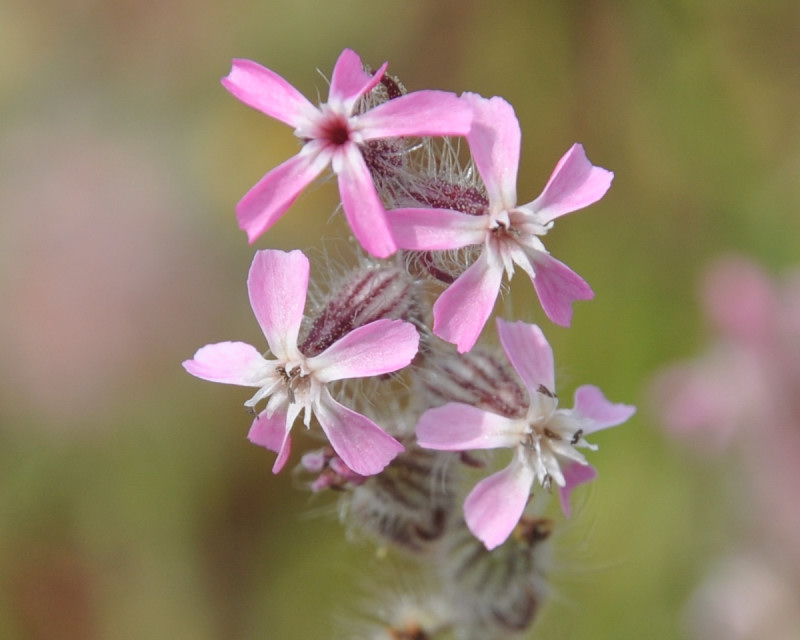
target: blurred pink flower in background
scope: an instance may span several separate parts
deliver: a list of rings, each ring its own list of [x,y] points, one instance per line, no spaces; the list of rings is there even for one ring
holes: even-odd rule
[[[162,142],[89,123],[87,115],[75,116],[67,107],[56,123],[32,120],[6,137],[0,156],[3,185],[0,197],[3,215],[0,225],[0,292],[3,302],[0,312],[0,350],[4,371],[3,394],[8,394],[6,403],[50,421],[60,428],[110,410],[119,399],[137,393],[135,384],[155,382],[154,372],[163,372],[176,338],[214,312],[204,303],[209,289],[219,286],[219,277],[201,260],[196,260],[200,238],[187,238],[185,218],[190,214],[179,186],[173,181]]]
[[[671,366],[656,377],[653,388],[654,403],[668,432],[705,451],[734,454],[738,493],[732,501],[735,516],[745,524],[746,540],[739,541],[744,548],[756,547],[759,557],[757,571],[761,577],[779,566],[781,574],[768,579],[777,584],[792,583],[796,594],[800,588],[800,510],[797,506],[800,484],[800,271],[791,272],[781,281],[774,281],[757,263],[742,257],[725,257],[713,264],[706,274],[700,292],[704,309],[715,335],[706,351],[692,360]],[[715,608],[707,608],[709,616],[716,615],[727,592],[730,597],[726,605],[731,611],[743,609],[733,601],[747,599],[750,607],[761,600],[771,607],[772,599],[763,599],[762,579],[752,579],[751,562],[745,572],[734,557],[718,568],[713,580],[726,582],[724,590],[716,589]],[[692,612],[692,624],[700,638],[728,637],[732,638],[791,637],[784,635],[762,636],[763,626],[741,634],[698,619],[698,608]],[[750,612],[752,619],[761,619],[763,612]],[[799,619],[792,626],[797,633]]]
[[[764,554],[763,550],[746,548],[736,554],[725,558],[715,566],[691,599],[685,616],[686,630],[692,637],[705,639],[744,640],[796,640],[800,626],[800,608],[797,596],[800,591],[797,575],[792,575],[781,562]]]

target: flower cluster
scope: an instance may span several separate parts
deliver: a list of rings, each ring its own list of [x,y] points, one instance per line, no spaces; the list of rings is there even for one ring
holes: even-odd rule
[[[354,528],[408,553],[425,555],[440,587],[434,601],[449,603],[403,624],[389,637],[401,637],[412,627],[417,638],[435,638],[440,632],[462,637],[500,638],[528,627],[539,607],[543,570],[536,554],[554,524],[526,511],[535,483],[548,492],[556,486],[567,517],[571,490],[597,476],[580,449],[597,449],[585,437],[628,420],[635,408],[609,402],[595,385],[577,388],[573,409],[559,408],[552,351],[539,325],[496,319],[500,348],[489,338],[478,343],[494,310],[505,274],[510,280],[517,265],[530,277],[546,316],[557,325],[570,325],[573,301],[592,299],[593,291],[582,278],[548,252],[541,240],[559,217],[597,202],[609,188],[614,174],[590,163],[581,145],[574,144],[559,161],[539,196],[526,204],[517,204],[516,186],[522,133],[512,106],[502,98],[434,91],[408,92],[384,65],[370,72],[354,51],[344,50],[332,69],[328,101],[316,107],[279,75],[249,60],[235,60],[222,85],[243,103],[291,126],[302,144],[297,154],[267,173],[236,205],[238,221],[252,243],[268,230],[327,167],[336,175],[342,208],[353,235],[363,249],[354,266],[338,277],[323,300],[307,302],[311,265],[302,251],[257,250],[246,282],[251,305],[266,340],[268,353],[241,342],[224,342],[203,346],[183,367],[202,379],[256,388],[245,406],[256,414],[248,439],[278,454],[272,470],[279,473],[291,456],[291,431],[298,418],[326,442],[321,450],[304,454],[299,469],[315,492],[335,488],[347,496],[343,512]],[[511,448],[514,456],[504,469],[488,473],[465,497],[462,517],[458,496],[471,477],[494,463],[485,450]],[[471,159],[463,165],[458,140],[466,140]],[[433,287],[443,289],[433,305],[426,298]]]

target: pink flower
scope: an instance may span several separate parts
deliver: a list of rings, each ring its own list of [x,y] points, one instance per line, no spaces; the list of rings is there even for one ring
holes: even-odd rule
[[[469,351],[475,343],[494,307],[504,271],[510,280],[516,264],[530,276],[547,317],[559,325],[568,326],[571,320],[573,300],[590,300],[594,293],[583,279],[548,253],[540,239],[552,226],[557,217],[585,207],[599,200],[609,188],[614,174],[589,163],[581,145],[575,144],[560,160],[541,194],[529,204],[517,205],[516,185],[521,137],[519,125],[511,105],[501,98],[486,99],[474,94],[465,94],[462,98],[473,106],[473,126],[467,137],[475,164],[487,190],[489,204],[485,214],[476,216],[445,209],[428,210],[405,208],[394,209],[388,213],[396,242],[400,248],[426,251],[455,249],[471,245],[484,245],[480,256],[439,298],[434,306],[434,334],[457,345],[459,352]]]
[[[783,418],[782,414],[797,415],[797,391],[800,373],[800,316],[793,316],[796,312],[794,299],[800,299],[800,286],[781,286],[758,264],[744,257],[726,256],[715,261],[704,275],[699,293],[707,317],[714,329],[714,339],[704,353],[691,360],[671,365],[657,375],[653,383],[653,396],[664,425],[674,436],[693,438],[693,445],[709,450],[722,450],[739,436],[749,431],[762,437],[768,432],[775,432],[779,425],[796,421],[797,417]],[[780,437],[781,446],[785,451],[786,439]]]
[[[244,103],[293,127],[295,134],[305,142],[299,153],[265,175],[237,204],[237,216],[241,228],[246,231],[251,243],[277,221],[305,188],[330,164],[337,175],[343,209],[355,236],[366,250],[378,257],[386,257],[397,250],[386,220],[384,208],[359,147],[371,140],[401,136],[466,135],[470,127],[471,113],[470,107],[453,94],[437,91],[421,91],[397,97],[362,113],[355,113],[359,101],[381,81],[387,66],[386,62],[372,75],[365,72],[358,54],[346,48],[336,62],[331,80],[328,102],[316,107],[279,75],[249,60],[234,60],[231,72],[221,81],[225,88]]]
[[[248,436],[251,441],[279,453],[272,471],[276,473],[284,466],[290,451],[290,429],[301,412],[307,428],[313,412],[336,453],[349,468],[360,475],[370,475],[380,472],[404,447],[368,418],[340,404],[332,396],[326,385],[337,380],[380,375],[396,371],[408,365],[417,352],[419,337],[412,324],[397,320],[381,319],[354,329],[316,356],[307,357],[298,349],[297,342],[305,305],[309,274],[309,261],[301,251],[264,250],[256,253],[248,276],[248,288],[251,304],[274,358],[268,360],[253,346],[239,342],[225,342],[208,345],[198,350],[193,359],[182,364],[189,373],[205,380],[258,388],[257,392],[244,406],[253,407],[264,399],[268,399],[266,407],[255,419]]]
[[[575,486],[592,478],[594,470],[576,471],[574,465],[589,465],[577,447],[597,449],[583,438],[587,434],[623,423],[636,411],[634,406],[610,403],[596,386],[586,385],[576,389],[574,409],[559,409],[554,383],[553,353],[539,326],[519,322],[510,323],[498,318],[497,328],[505,354],[527,389],[530,403],[526,415],[520,418],[510,418],[457,402],[425,411],[417,426],[417,438],[420,446],[431,449],[460,451],[473,449],[514,448],[514,457],[509,466],[479,482],[466,499],[464,509],[467,526],[490,550],[507,539],[522,515],[534,481],[549,489],[553,482],[562,488],[561,498],[567,514],[569,491]]]

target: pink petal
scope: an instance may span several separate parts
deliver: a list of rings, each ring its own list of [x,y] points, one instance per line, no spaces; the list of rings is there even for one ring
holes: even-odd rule
[[[585,385],[578,388],[575,393],[575,404],[574,411],[591,420],[592,424],[583,428],[586,434],[592,433],[605,428],[616,426],[625,422],[636,412],[636,407],[624,404],[615,404],[608,401],[598,387],[591,385]]]
[[[529,498],[534,476],[532,469],[527,465],[518,463],[515,459],[509,466],[479,482],[469,494],[464,505],[465,520],[470,530],[483,542],[487,549],[491,550],[503,543],[509,536],[519,522]]]
[[[245,386],[257,387],[264,383],[262,379],[266,361],[260,353],[251,345],[240,342],[223,342],[204,346],[196,352],[192,360],[187,360],[182,363],[187,372],[199,378],[215,382]]]
[[[297,353],[297,338],[303,315],[309,279],[309,261],[301,251],[284,252],[276,250],[257,251],[251,266],[247,282],[251,305],[272,352],[277,358],[294,357]]]
[[[381,319],[355,329],[334,343],[323,352],[308,360],[308,365],[314,372],[316,379],[324,383],[336,380],[376,376],[396,371],[405,367],[410,363],[418,351],[419,335],[415,327],[410,323],[398,320]]]
[[[559,325],[568,327],[571,323],[572,311],[572,302],[576,300],[590,300],[595,296],[588,284],[576,273],[564,264],[546,253],[532,251],[531,256],[535,272],[535,276],[532,280],[538,296],[546,314],[551,321]]]
[[[358,127],[365,140],[394,137],[413,136],[423,136],[466,135],[470,129],[472,118],[472,111],[470,106],[454,94],[447,92],[431,90],[425,90],[407,94],[379,105],[362,115],[358,116]]]
[[[357,100],[376,86],[382,78],[387,66],[386,62],[372,75],[366,72],[359,56],[352,49],[345,49],[340,55],[334,67],[330,85],[328,103],[336,110],[345,115],[351,114]]]
[[[474,345],[493,310],[503,276],[503,267],[496,260],[492,251],[484,250],[477,260],[451,285],[440,295],[433,307],[434,317],[434,334],[444,340],[456,344],[458,351],[462,353],[469,351]]]
[[[221,80],[224,87],[243,103],[291,126],[296,128],[319,110],[282,77],[270,70],[250,60],[235,59],[229,74]]]
[[[355,237],[366,251],[379,258],[384,258],[396,252],[397,248],[387,221],[385,209],[377,192],[366,164],[355,145],[346,145],[338,158],[341,166],[334,165],[334,169],[337,173],[342,206]]]
[[[323,391],[324,395],[314,408],[314,412],[333,449],[346,465],[356,473],[366,476],[377,474],[384,469],[389,462],[405,449],[399,442],[366,417],[336,402],[327,391]]]
[[[267,412],[262,412],[256,417],[248,433],[248,439],[253,443],[279,453],[273,467],[272,472],[278,474],[288,460],[291,448],[290,428],[287,424],[287,417],[285,412],[276,411],[271,417],[267,417]]]
[[[386,212],[389,224],[398,247],[411,250],[444,250],[455,249],[470,245],[483,243],[488,232],[486,217],[469,215],[456,211],[441,209],[407,208],[409,209],[393,209]]]
[[[541,385],[551,392],[555,394],[554,360],[552,350],[542,331],[537,325],[529,324],[519,321],[512,323],[499,318],[496,322],[498,334],[506,356],[522,380],[531,395],[535,394]]]
[[[594,480],[597,476],[596,470],[591,465],[574,462],[562,470],[565,480],[565,485],[558,487],[559,498],[562,510],[566,518],[571,518],[571,508],[570,499],[571,493],[577,486]]]
[[[327,166],[330,157],[326,154],[317,152],[321,145],[312,141],[306,144],[300,152],[269,172],[255,185],[249,190],[236,206],[237,218],[240,228],[246,232],[251,243],[272,226],[289,208],[307,185],[311,183]]]
[[[505,209],[516,206],[516,184],[519,161],[521,135],[520,127],[512,106],[502,98],[496,97],[487,99],[475,94],[468,93],[463,96],[473,107],[473,125],[467,137],[471,153],[479,173],[486,187],[490,203],[495,207]]]
[[[476,449],[487,449],[516,447],[522,439],[524,428],[520,426],[520,421],[482,410],[464,403],[449,403],[442,406],[424,411],[416,427],[417,442],[421,447],[438,450],[461,451]]]
[[[592,204],[602,198],[609,188],[613,178],[613,173],[602,168],[593,166],[589,161],[581,145],[575,143],[559,161],[543,191],[538,198],[524,207],[536,212],[544,224],[560,216],[580,209]]]

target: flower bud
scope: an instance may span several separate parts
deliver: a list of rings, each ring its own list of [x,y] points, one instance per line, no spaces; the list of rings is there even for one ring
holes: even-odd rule
[[[354,269],[339,287],[334,288],[320,312],[313,317],[305,338],[300,345],[300,351],[308,357],[313,357],[353,330],[380,319],[399,319],[418,324],[418,295],[415,283],[405,271],[390,265],[366,265]]]
[[[378,475],[372,477],[354,490],[346,515],[349,521],[377,538],[411,551],[422,551],[440,538],[444,533],[451,513],[456,509],[453,489],[448,478],[440,467],[444,454],[409,445],[406,451],[398,456]]]

